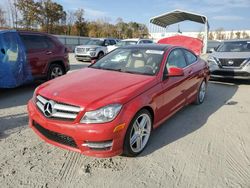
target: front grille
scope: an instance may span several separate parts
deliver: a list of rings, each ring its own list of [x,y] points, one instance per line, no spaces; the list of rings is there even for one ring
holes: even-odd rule
[[[76,52],[79,53],[85,53],[89,51],[89,48],[76,48]]]
[[[69,147],[77,148],[77,146],[75,142],[71,137],[58,133],[51,131],[47,129],[46,129],[34,121],[33,124],[33,125],[37,131],[38,131],[44,136],[48,139],[64,145],[71,146]]]
[[[43,114],[46,118],[49,118],[63,120],[67,120],[74,121],[76,118],[81,109],[80,107],[62,103],[51,100],[45,98],[40,95],[39,94],[36,98],[36,104],[38,108]]]
[[[240,67],[245,60],[246,59],[219,59],[221,66],[228,67]]]

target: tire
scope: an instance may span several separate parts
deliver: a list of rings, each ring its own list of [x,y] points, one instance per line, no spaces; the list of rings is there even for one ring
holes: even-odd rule
[[[98,57],[97,55],[97,60],[101,59],[104,55],[104,53],[103,52],[99,52]]]
[[[203,80],[199,87],[199,88],[196,99],[194,103],[194,104],[198,105],[203,103],[206,95],[207,84],[205,80]]]
[[[150,114],[148,110],[144,109],[137,113],[131,122],[127,130],[124,141],[123,150],[123,155],[129,157],[134,157],[138,155],[145,149],[147,145],[151,134],[152,128],[152,115]],[[139,127],[137,123],[135,122],[138,122],[143,127]],[[146,123],[142,123],[145,121]]]
[[[59,64],[53,64],[51,65],[50,65],[47,76],[47,80],[51,80],[60,76],[64,75],[65,73],[65,71],[63,67]]]

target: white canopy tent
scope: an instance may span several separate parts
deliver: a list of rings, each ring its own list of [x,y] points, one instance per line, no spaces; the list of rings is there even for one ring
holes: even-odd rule
[[[208,34],[209,30],[209,25],[208,20],[206,16],[190,12],[179,10],[175,10],[171,12],[170,12],[157,16],[153,17],[150,19],[150,23],[162,28],[166,28],[170,25],[178,23],[184,21],[191,21],[203,24],[205,25],[204,30],[203,50],[203,53],[206,53],[207,49]]]

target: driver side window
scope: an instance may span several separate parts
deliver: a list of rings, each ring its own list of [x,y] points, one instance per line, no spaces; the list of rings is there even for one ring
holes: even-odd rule
[[[167,69],[171,67],[175,67],[182,68],[186,67],[187,65],[184,55],[181,49],[175,49],[171,52],[170,53],[167,60],[166,67]]]

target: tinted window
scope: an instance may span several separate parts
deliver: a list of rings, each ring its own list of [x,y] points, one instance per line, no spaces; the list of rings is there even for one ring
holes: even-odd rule
[[[191,52],[187,50],[184,50],[185,56],[186,54],[187,62],[189,65],[197,61],[197,57]]]
[[[45,37],[46,36],[32,35],[20,35],[22,40],[23,41],[26,48],[28,50],[32,49],[33,50],[38,50],[47,49],[49,48],[49,44],[45,41],[47,41]]]
[[[111,45],[110,44],[110,41],[109,40],[105,40],[105,41],[104,45],[107,46]]]
[[[154,43],[152,41],[148,40],[143,40],[144,45],[145,44],[147,44]]]
[[[169,56],[167,62],[166,66],[168,67],[166,68],[173,67],[183,68],[187,66],[185,58],[183,53],[181,49],[176,49],[172,51]]]
[[[116,44],[115,40],[108,40],[110,41],[110,45],[115,45]]]

